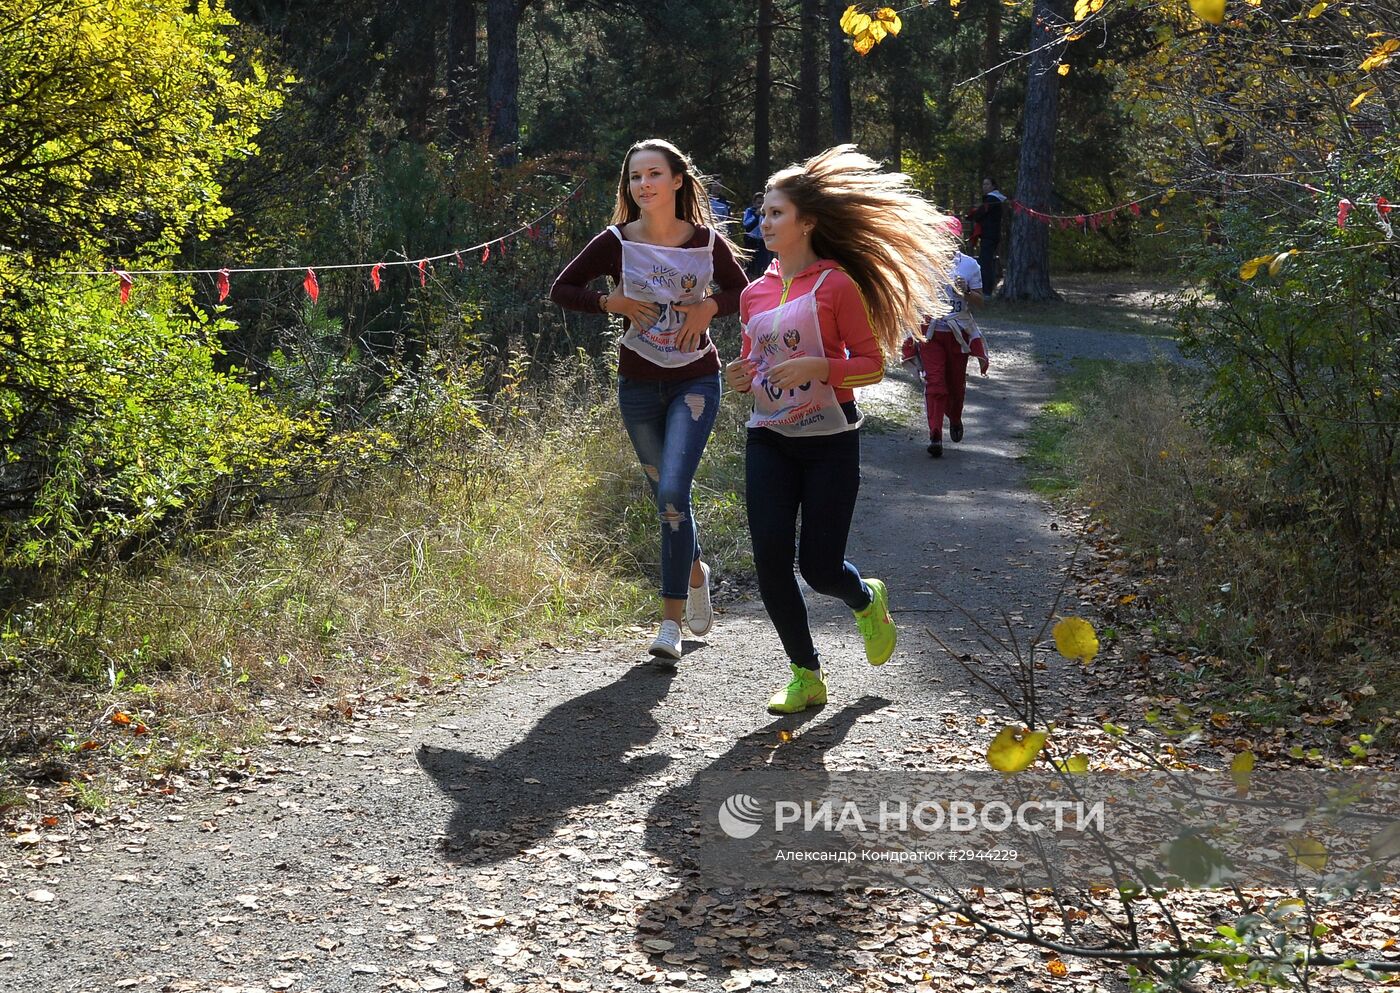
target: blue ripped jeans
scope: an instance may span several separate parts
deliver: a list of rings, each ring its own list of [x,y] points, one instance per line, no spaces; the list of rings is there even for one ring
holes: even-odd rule
[[[670,599],[686,599],[689,589],[689,576],[693,563],[700,558],[701,548],[691,502],[692,482],[718,412],[721,392],[718,372],[693,379],[672,382],[628,379],[619,375],[618,397],[621,417],[649,483],[658,509],[661,539],[661,596]]]

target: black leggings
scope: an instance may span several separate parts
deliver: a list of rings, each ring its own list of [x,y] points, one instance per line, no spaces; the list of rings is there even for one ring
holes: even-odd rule
[[[811,637],[805,601],[793,571],[795,553],[803,579],[817,592],[838,598],[854,611],[866,608],[872,599],[855,566],[845,560],[845,550],[860,482],[858,429],[834,435],[803,438],[786,436],[758,427],[747,432],[746,502],[755,565],[761,596],[790,661],[808,669],[819,669],[819,658]],[[799,509],[803,520],[799,545],[796,533]]]

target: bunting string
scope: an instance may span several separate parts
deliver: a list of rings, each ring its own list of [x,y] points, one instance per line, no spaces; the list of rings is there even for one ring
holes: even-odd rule
[[[1105,224],[1112,223],[1125,212],[1137,218],[1141,216],[1144,206],[1156,201],[1166,204],[1179,191],[1174,188],[1143,196],[1105,209],[1075,214],[1059,214],[1038,210],[1014,198],[1009,201],[1013,212],[1044,224],[1054,225],[1063,229],[1098,230]],[[1374,209],[1377,224],[1390,240],[1393,236],[1392,222],[1389,217],[1395,205],[1382,195],[1371,199],[1340,197],[1337,202],[1336,225],[1344,230],[1354,209],[1362,206]],[[1324,191],[1312,184],[1275,176],[1262,177],[1294,186],[1311,193],[1315,199],[1322,196]]]
[[[220,303],[230,295],[230,276],[245,274],[298,272],[303,274],[302,288],[313,303],[318,299],[320,288],[317,272],[357,270],[368,270],[370,282],[376,291],[381,289],[384,269],[396,266],[417,268],[420,286],[426,287],[429,268],[434,263],[452,258],[460,269],[465,269],[463,254],[479,252],[483,264],[491,258],[493,246],[498,257],[506,257],[506,241],[523,234],[533,240],[538,237],[540,226],[549,218],[558,214],[577,198],[588,181],[583,179],[564,198],[532,219],[502,234],[476,244],[429,256],[365,262],[254,267],[233,267],[182,269],[121,269],[52,271],[49,276],[117,276],[121,304],[128,304],[136,276],[213,276]]]

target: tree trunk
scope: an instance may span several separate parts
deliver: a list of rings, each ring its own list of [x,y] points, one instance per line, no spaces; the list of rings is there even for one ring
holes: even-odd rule
[[[822,0],[801,0],[799,29],[800,53],[798,98],[798,127],[797,144],[799,156],[804,158],[815,154],[821,150],[820,117],[820,92],[821,80],[819,50],[821,35],[821,22]]]
[[[847,70],[847,54],[850,44],[840,27],[840,18],[847,4],[845,0],[827,0],[827,23],[829,52],[828,75],[833,144],[852,142],[852,116],[850,82]]]
[[[433,138],[434,120],[434,91],[438,82],[438,41],[444,11],[438,5],[430,5],[421,16],[414,19],[407,25],[402,37],[403,49],[397,54],[398,70],[401,75],[399,94],[399,113],[404,122],[407,135],[414,143],[425,144]]]
[[[758,41],[758,51],[755,74],[753,177],[754,190],[762,190],[771,172],[771,142],[770,109],[772,81],[771,74],[774,10],[774,0],[759,0],[757,29]]]
[[[477,63],[477,0],[454,0],[451,8],[448,45],[448,129],[459,143],[470,137],[476,123],[475,90]]]
[[[983,54],[984,88],[984,138],[981,153],[981,173],[978,180],[996,174],[1001,135],[1000,110],[996,103],[997,92],[1002,70],[996,67],[1001,60],[1000,36],[1002,23],[1002,0],[988,0]]]
[[[1055,36],[1049,29],[1054,13],[1049,0],[1036,0],[1031,45],[1032,51],[1024,105],[1015,200],[1033,209],[1046,210],[1050,205],[1055,134],[1057,124],[1059,75],[1056,70],[1057,48],[1051,46]],[[1045,301],[1059,298],[1051,286],[1048,257],[1049,226],[1013,210],[1008,261],[1000,298],[1011,300]]]
[[[519,139],[518,96],[519,83],[518,34],[521,6],[520,0],[487,0],[487,104],[489,141],[492,148],[505,150],[501,161],[508,163],[515,159],[515,146]]]

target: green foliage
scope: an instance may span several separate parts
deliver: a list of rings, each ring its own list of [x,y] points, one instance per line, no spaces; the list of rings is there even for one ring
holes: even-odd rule
[[[205,342],[226,324],[184,307],[188,291],[169,282],[143,284],[132,306],[118,306],[108,285],[77,279],[54,289],[40,307],[26,312],[16,353],[0,387],[9,442],[5,449],[3,477],[23,509],[3,522],[0,567],[28,566],[64,562],[104,544],[118,544],[146,532],[174,512],[203,509],[217,488],[284,482],[305,457],[320,427],[315,420],[293,420],[214,367],[217,351]]]
[[[1229,210],[1220,215],[1220,247],[1199,253],[1196,266],[1209,294],[1182,314],[1183,347],[1210,370],[1214,386],[1208,402],[1209,415],[1222,438],[1248,452],[1271,478],[1281,499],[1275,513],[1293,521],[1307,519],[1325,540],[1313,549],[1345,571],[1369,571],[1400,546],[1400,479],[1395,455],[1400,438],[1400,305],[1394,289],[1400,250],[1362,210],[1344,231],[1306,200],[1296,210],[1263,221],[1253,210]],[[1307,251],[1287,257],[1275,274],[1264,273],[1245,283],[1238,274],[1244,261],[1266,252],[1271,255],[1304,245]],[[1387,168],[1363,167],[1348,171],[1350,183],[1362,189],[1382,186],[1400,176],[1393,164]],[[1395,163],[1394,150],[1380,160]]]
[[[168,256],[192,232],[204,237],[226,217],[216,173],[225,159],[255,154],[253,137],[281,100],[256,63],[243,78],[232,72],[223,34],[234,23],[220,3],[187,4],[181,0],[11,0],[0,24],[0,131],[0,243],[13,253],[0,264],[0,283],[9,282],[27,265],[62,258],[82,264],[141,258],[155,260]]]
[[[315,425],[280,417],[217,367],[216,339],[229,325],[194,308],[184,286],[144,282],[129,308],[117,304],[116,279],[43,274],[51,269],[164,264],[187,237],[205,237],[226,217],[216,173],[226,160],[254,154],[253,135],[281,99],[255,64],[243,76],[232,72],[223,34],[233,23],[220,6],[105,0],[99,3],[21,1],[8,9],[0,47],[0,156],[7,163],[0,180],[0,359],[0,503],[1,565],[8,567],[64,562],[103,543],[118,543],[143,533],[173,511],[197,506],[210,497],[216,480],[285,473]]]

